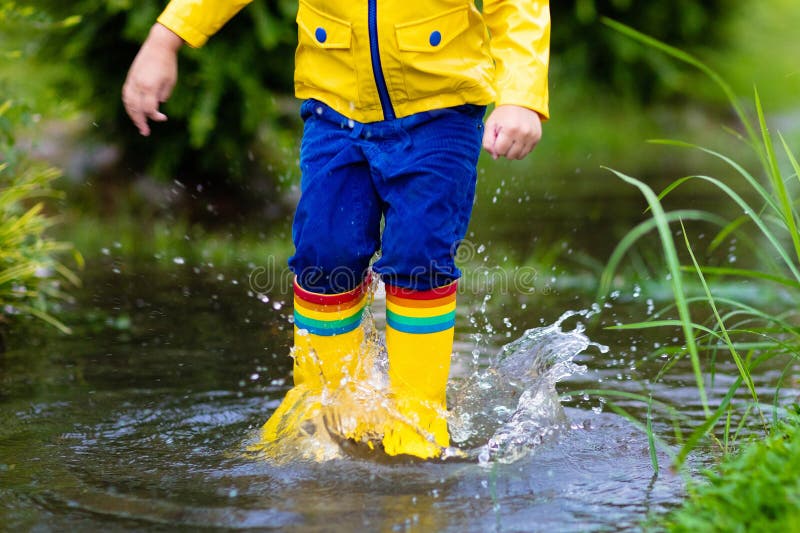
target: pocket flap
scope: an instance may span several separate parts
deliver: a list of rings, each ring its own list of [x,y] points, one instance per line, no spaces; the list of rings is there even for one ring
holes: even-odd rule
[[[307,2],[300,0],[296,20],[299,28],[319,47],[333,49],[346,49],[351,47],[351,25],[347,22],[323,13],[311,6]]]
[[[434,52],[448,45],[455,38],[469,27],[468,12],[468,6],[463,6],[438,15],[409,23],[395,25],[396,36],[399,49],[405,51],[428,52]]]

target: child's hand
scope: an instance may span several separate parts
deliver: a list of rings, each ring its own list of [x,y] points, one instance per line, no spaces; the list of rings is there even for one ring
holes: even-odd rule
[[[534,111],[524,107],[513,105],[500,105],[494,109],[486,121],[483,142],[484,149],[488,151],[494,159],[504,156],[509,159],[521,159],[531,152],[541,138],[542,134],[541,120],[539,114]]]
[[[139,51],[130,68],[122,90],[122,99],[126,111],[141,134],[147,137],[150,133],[148,119],[158,122],[167,121],[167,116],[158,110],[159,104],[164,102],[169,98],[177,80],[177,53],[183,42],[181,38],[160,24],[155,24]]]

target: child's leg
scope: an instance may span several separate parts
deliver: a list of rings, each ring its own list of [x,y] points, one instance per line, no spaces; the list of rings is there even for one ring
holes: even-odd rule
[[[392,424],[387,428],[383,441],[385,450],[389,455],[408,454],[424,458],[439,456],[442,448],[449,446],[449,435],[444,415],[446,408],[446,387],[448,379],[454,332],[457,282],[453,282],[446,286],[428,291],[416,291],[387,285],[387,320],[386,335],[389,358],[389,377],[399,413],[408,419],[409,425],[403,422]],[[417,430],[422,430],[429,434],[420,438]]]
[[[301,424],[319,410],[319,403],[307,402],[307,395],[319,395],[325,387],[334,389],[348,379],[358,379],[360,350],[364,338],[360,318],[366,303],[366,274],[370,260],[379,245],[381,206],[373,186],[368,165],[361,152],[354,144],[351,130],[327,119],[328,108],[309,100],[303,105],[302,112],[305,124],[300,156],[301,194],[293,225],[293,238],[296,250],[289,264],[295,274],[294,295],[294,386],[264,427],[262,435],[267,442],[297,432]]]
[[[380,226],[382,204],[373,185],[369,164],[356,141],[357,136],[347,123],[338,124],[340,116],[322,104],[309,100],[304,103],[301,112],[305,122],[300,154],[301,193],[292,228],[295,253],[289,260],[289,266],[296,276],[299,286],[310,292],[322,294],[336,294],[356,289],[365,278],[370,259],[380,246]]]
[[[301,424],[316,415],[321,407],[319,396],[324,388],[335,389],[352,380],[359,380],[364,373],[359,356],[363,339],[361,320],[368,296],[368,279],[358,287],[345,293],[324,295],[309,292],[294,283],[294,346],[292,350],[294,385],[262,429],[262,439],[266,442],[275,441],[281,437],[295,435],[301,428]]]
[[[477,160],[480,152],[482,133],[482,108],[466,107],[459,110],[449,109],[413,117],[402,124],[409,145],[399,154],[391,154],[388,147],[374,153],[372,160],[376,186],[386,206],[381,258],[373,267],[387,282],[387,344],[390,382],[400,410],[411,425],[401,422],[390,424],[383,439],[384,447],[388,454],[408,454],[426,458],[440,456],[441,448],[450,445],[444,414],[446,387],[452,350],[455,313],[456,281],[461,274],[454,264],[455,251],[466,232],[474,198]],[[422,437],[416,429],[421,429],[430,434]]]

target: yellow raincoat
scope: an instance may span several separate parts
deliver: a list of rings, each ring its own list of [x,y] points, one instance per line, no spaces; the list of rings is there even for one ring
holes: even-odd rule
[[[549,54],[550,17],[548,0],[483,0],[482,12],[477,9],[473,0],[299,0],[297,19],[299,40],[295,58],[295,91],[298,98],[317,98],[353,120],[368,122],[401,117],[428,110],[466,104],[515,104],[535,110],[546,119],[548,115],[547,77]],[[194,47],[199,47],[250,0],[172,0],[158,20]]]

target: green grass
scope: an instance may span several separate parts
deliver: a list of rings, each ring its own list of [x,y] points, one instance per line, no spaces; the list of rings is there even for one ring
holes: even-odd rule
[[[637,188],[646,200],[651,218],[632,230],[617,246],[601,279],[600,296],[607,294],[612,286],[615,271],[637,243],[655,230],[661,245],[663,264],[671,282],[674,303],[646,321],[620,326],[616,329],[641,329],[668,326],[680,327],[683,332],[683,343],[669,347],[670,358],[656,380],[667,374],[677,360],[688,357],[694,374],[697,392],[705,414],[705,421],[687,433],[676,431],[675,439],[680,446],[673,461],[680,467],[692,451],[710,441],[726,454],[742,430],[769,433],[768,417],[751,376],[754,369],[773,359],[784,361],[784,377],[800,357],[800,317],[796,303],[800,298],[800,214],[794,201],[799,185],[800,166],[788,143],[778,133],[779,145],[774,142],[757,92],[754,97],[754,120],[723,77],[696,58],[613,21],[605,21],[614,29],[639,42],[695,67],[707,75],[727,97],[740,123],[741,133],[733,133],[733,142],[749,148],[761,167],[759,172],[752,172],[733,158],[716,151],[685,143],[660,140],[658,144],[705,153],[725,163],[745,186],[734,188],[724,179],[703,175],[693,175],[677,179],[658,194],[645,182],[618,171],[611,170],[619,179]],[[710,245],[702,251],[707,255],[733,236],[752,245],[754,266],[745,268],[702,264],[705,259],[687,226],[699,222],[718,229]],[[718,198],[733,205],[742,215],[727,219],[716,213],[696,210],[667,211],[662,203],[680,188],[691,187],[696,182],[716,188]],[[779,288],[794,304],[757,307],[735,299],[719,296],[717,288],[722,280],[728,283],[735,280]],[[736,379],[722,397],[711,398],[706,386],[715,376],[726,358],[736,369]],[[781,378],[772,396],[772,420],[778,418]],[[689,282],[702,288],[700,295],[690,295],[686,288]],[[749,400],[736,400],[736,394],[742,386],[749,392]],[[734,412],[743,418],[738,428],[730,426]],[[652,428],[647,429],[653,443]]]
[[[54,200],[64,197],[53,185],[61,172],[49,165],[33,161],[29,156],[29,146],[36,137],[36,127],[43,109],[54,112],[64,111],[63,96],[47,89],[47,81],[26,70],[31,50],[30,35],[44,23],[36,8],[11,2],[0,3],[0,122],[0,325],[13,326],[21,316],[33,316],[68,334],[71,329],[52,314],[54,304],[68,298],[65,287],[80,285],[80,279],[60,261],[71,255],[77,267],[82,267],[82,258],[70,244],[51,238],[50,233],[60,220],[47,212]]]
[[[752,440],[743,446],[739,452],[723,460],[716,469],[704,472],[704,481],[690,484],[688,500],[678,509],[659,520],[660,526],[667,530],[677,532],[736,531],[797,531],[800,523],[800,478],[797,473],[800,468],[800,416],[795,405],[794,410],[786,420],[777,423],[765,440]]]
[[[617,326],[620,331],[679,326],[683,332],[682,342],[663,347],[652,356],[667,355],[667,360],[652,382],[663,380],[681,359],[689,359],[705,420],[688,426],[682,413],[653,400],[652,395],[609,390],[581,391],[611,400],[608,405],[648,435],[654,471],[658,472],[657,445],[667,452],[674,466],[687,476],[685,465],[689,455],[700,447],[716,451],[722,462],[704,473],[704,482],[689,481],[689,496],[681,508],[664,516],[652,517],[646,528],[675,531],[797,531],[800,520],[800,416],[797,405],[788,410],[781,403],[781,388],[791,377],[800,357],[800,235],[800,206],[795,202],[800,188],[800,165],[788,141],[770,128],[758,91],[754,93],[752,109],[745,106],[723,76],[695,57],[610,20],[605,23],[637,42],[699,69],[722,91],[740,124],[736,131],[730,131],[736,156],[690,143],[658,140],[655,145],[703,154],[725,164],[723,178],[700,174],[677,178],[657,194],[647,182],[616,170],[610,172],[645,197],[649,218],[630,231],[615,249],[601,277],[598,295],[601,301],[613,287],[620,267],[637,254],[637,248],[655,231],[663,258],[655,272],[667,273],[674,301],[644,321]],[[716,211],[681,209],[686,197],[674,198],[676,190],[693,189],[698,184],[713,187],[720,204],[732,205],[736,214],[729,216]],[[722,285],[739,282],[778,291],[786,297],[774,302],[749,303],[720,294]],[[783,369],[769,398],[759,395],[752,376],[757,368],[768,363]],[[736,239],[753,258],[742,266],[712,260],[731,239]],[[644,421],[613,405],[616,398],[638,401],[648,407]],[[708,387],[722,371],[731,372],[732,382],[725,391],[716,394]],[[674,432],[668,445],[666,437],[655,433],[652,419],[671,420]],[[712,239],[700,242],[695,235],[712,228]],[[668,199],[679,208],[670,210],[664,206]]]
[[[78,285],[80,281],[74,273],[56,258],[74,250],[71,245],[51,239],[44,234],[56,223],[56,219],[46,214],[43,199],[59,195],[49,185],[59,174],[57,170],[39,165],[28,165],[21,163],[10,167],[7,163],[0,163],[0,322],[12,323],[18,315],[32,315],[67,333],[71,330],[48,312],[51,302],[67,298],[62,288],[64,284]],[[80,265],[81,256],[74,254],[75,259]]]

